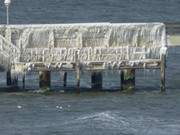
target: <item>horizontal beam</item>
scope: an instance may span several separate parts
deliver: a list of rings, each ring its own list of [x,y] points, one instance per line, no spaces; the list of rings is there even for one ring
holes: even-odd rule
[[[146,59],[148,60],[130,61],[112,62],[101,62],[103,61],[97,62],[85,62],[81,63],[80,61],[80,68],[83,70],[113,70],[130,69],[160,69],[160,67],[161,61],[158,59]],[[38,62],[34,63],[15,63],[15,70],[21,70],[26,72],[27,71],[37,71],[48,70],[61,71],[76,70],[76,63],[74,62],[70,63],[68,62],[56,63],[52,63],[46,64],[41,62]]]

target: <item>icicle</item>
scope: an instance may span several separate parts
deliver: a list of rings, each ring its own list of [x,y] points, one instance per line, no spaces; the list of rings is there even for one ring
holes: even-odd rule
[[[58,66],[59,70],[62,66],[62,63],[59,63]]]
[[[111,66],[112,64],[112,68],[113,70],[116,66],[116,62],[112,62]]]
[[[49,69],[51,68],[51,63],[44,63],[44,66]]]
[[[49,35],[49,40],[48,44],[50,48],[54,48],[54,40],[55,42],[54,36],[54,32],[52,30]]]
[[[135,62],[134,61],[130,61],[129,64],[131,67],[134,67]]]
[[[168,54],[167,53],[167,47],[163,46],[162,48],[161,46],[160,52],[160,56]]]

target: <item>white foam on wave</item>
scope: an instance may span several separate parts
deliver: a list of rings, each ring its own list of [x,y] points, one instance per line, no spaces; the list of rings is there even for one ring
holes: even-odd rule
[[[64,124],[80,124],[84,123],[82,124],[94,123],[98,124],[98,127],[116,128],[129,127],[130,125],[130,124],[127,120],[127,118],[120,116],[115,113],[111,111],[104,111],[106,112],[101,112],[89,114],[81,116],[71,121],[69,121],[66,123]]]
[[[149,135],[154,135],[154,133],[160,135],[168,135],[172,133],[176,134],[180,132],[179,128],[179,121],[177,121],[165,122],[166,120],[167,119],[155,117],[148,115],[144,115],[140,113],[138,114],[126,115],[121,115],[122,112],[124,114],[124,112],[114,111],[102,111],[104,112],[99,112],[82,115],[65,123],[63,123],[63,126],[66,126],[77,130],[81,130],[92,129],[92,132],[96,130],[97,131],[106,130],[108,133],[108,130],[111,134],[112,132],[113,131],[124,134],[144,135],[148,134]]]

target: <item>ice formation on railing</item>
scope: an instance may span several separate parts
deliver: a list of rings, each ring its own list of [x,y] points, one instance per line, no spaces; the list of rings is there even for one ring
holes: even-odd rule
[[[7,39],[0,35],[0,57],[1,55],[0,60],[0,67],[4,69],[5,70],[9,70],[7,69],[11,68],[11,64],[12,64],[19,61],[19,54],[20,56],[19,48],[18,48],[10,42]]]
[[[3,39],[3,42],[8,40],[8,47],[16,46],[20,50],[19,61],[16,60],[16,62],[34,63],[38,62],[49,63],[75,62],[77,58],[76,57],[76,53],[78,53],[78,60],[83,64],[88,64],[92,62],[104,62],[104,66],[110,63],[114,63],[111,65],[117,65],[123,61],[130,61],[131,65],[133,65],[133,61],[140,61],[148,59],[160,59],[161,53],[166,53],[166,36],[165,25],[161,23],[120,23],[115,24],[107,23],[91,23],[89,24],[58,24],[36,25],[11,25],[6,28],[0,25],[0,34],[8,35],[8,39],[6,40]],[[13,58],[18,58],[18,56],[13,56]],[[13,55],[17,53],[12,53]]]

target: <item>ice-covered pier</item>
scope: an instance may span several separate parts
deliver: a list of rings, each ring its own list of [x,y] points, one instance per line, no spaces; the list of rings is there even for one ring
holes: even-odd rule
[[[50,87],[50,72],[54,70],[64,72],[64,86],[66,86],[67,72],[65,71],[72,70],[76,71],[77,87],[79,91],[81,71],[86,70],[92,71],[92,88],[102,88],[102,77],[101,70],[121,70],[121,81],[123,90],[135,89],[135,69],[160,69],[161,74],[161,91],[165,91],[165,65],[167,45],[165,24],[159,23],[88,23],[86,24],[64,24],[20,25],[8,25],[0,26],[0,69],[7,71],[7,85],[15,85],[18,74],[24,74],[31,71],[39,71],[40,83],[39,82],[41,88]]]

